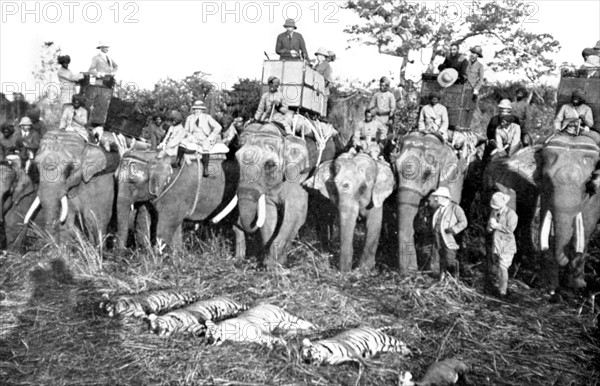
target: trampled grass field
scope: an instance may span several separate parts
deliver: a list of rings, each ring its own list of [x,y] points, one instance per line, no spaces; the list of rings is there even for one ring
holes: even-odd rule
[[[156,250],[118,255],[93,247],[81,238],[68,247],[48,243],[37,251],[19,255],[9,254],[0,259],[0,384],[14,385],[398,385],[399,373],[409,370],[418,381],[432,362],[452,357],[460,359],[470,366],[470,385],[600,385],[600,336],[597,325],[600,304],[589,297],[590,292],[563,293],[563,302],[552,303],[539,292],[515,280],[511,283],[512,296],[507,302],[484,294],[481,264],[471,260],[465,267],[467,274],[458,281],[450,277],[438,282],[425,273],[402,277],[381,263],[375,272],[341,275],[331,266],[335,256],[306,241],[295,241],[286,266],[271,272],[261,271],[255,257],[240,261],[233,258],[232,234],[227,228],[202,228],[199,233],[186,233],[187,250],[184,254],[160,253]],[[177,336],[164,338],[151,334],[141,320],[111,319],[101,313],[98,304],[103,294],[134,293],[157,288],[191,288],[204,291],[207,297],[222,295],[251,304],[270,302],[316,324],[319,329],[310,339],[328,337],[355,326],[394,327],[389,333],[408,344],[414,354],[406,359],[392,352],[366,361],[366,365],[314,366],[302,363],[298,354],[303,336],[288,339],[286,346],[270,349],[254,344],[224,344],[218,347],[206,346],[200,338]],[[300,240],[311,240],[310,230],[304,230]]]

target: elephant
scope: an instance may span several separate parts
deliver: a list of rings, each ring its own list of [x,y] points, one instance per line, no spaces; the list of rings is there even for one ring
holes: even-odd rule
[[[518,156],[508,161],[508,168],[525,178],[536,188],[540,195],[540,219],[539,238],[540,248],[545,257],[543,270],[544,286],[552,292],[559,288],[559,267],[568,266],[569,272],[567,285],[572,288],[582,288],[586,286],[584,278],[585,253],[592,234],[600,217],[600,172],[595,169],[600,158],[600,149],[594,140],[586,136],[574,136],[558,133],[546,140],[543,144],[532,149],[528,159],[524,160]],[[550,243],[552,233],[554,236]]]
[[[252,123],[246,127],[240,137],[240,147],[235,154],[240,166],[240,180],[235,201],[228,207],[229,211],[237,204],[239,215],[238,221],[234,229],[236,240],[236,258],[246,257],[246,233],[255,233],[259,228],[263,247],[269,249],[263,264],[270,269],[276,263],[283,263],[289,243],[294,239],[306,219],[308,204],[308,193],[301,185],[320,161],[332,160],[336,152],[333,140],[325,141],[322,153],[318,154],[316,142],[311,138],[304,139],[292,135],[284,136],[280,127],[275,123]]]
[[[435,135],[418,132],[412,132],[403,137],[398,155],[394,162],[397,179],[398,189],[397,193],[398,217],[399,269],[401,273],[407,273],[418,269],[414,235],[414,222],[422,201],[427,198],[435,189],[441,186],[446,186],[450,191],[452,201],[460,204],[463,186],[471,158],[459,159],[452,147],[444,143],[440,138]]]
[[[536,164],[536,157],[540,156],[541,145],[534,145],[520,150],[509,158],[505,157],[494,159],[486,165],[482,178],[481,201],[484,205],[483,217],[487,218],[491,210],[488,205],[492,196],[496,191],[500,191],[510,196],[508,206],[518,214],[518,225],[515,231],[517,246],[516,258],[520,259],[525,263],[530,262],[536,253],[533,235],[533,222],[538,208],[539,190],[531,175],[532,165]],[[492,251],[490,239],[486,241],[488,260],[490,261]]]
[[[25,223],[41,205],[44,219],[44,230],[58,241],[68,240],[75,225],[75,220],[78,216],[82,230],[90,232],[97,243],[102,242],[112,216],[115,196],[115,185],[113,173],[117,166],[120,157],[118,152],[105,152],[101,147],[88,143],[77,133],[62,131],[50,131],[42,138],[39,150],[34,160],[40,174],[37,196],[32,204],[26,217]]]
[[[158,151],[131,151],[124,154],[116,174],[118,183],[117,208],[118,247],[125,247],[134,204],[149,204],[156,217],[154,226],[156,237],[176,249],[182,249],[181,229],[184,220],[199,221],[211,218],[224,209],[224,203],[228,203],[235,196],[239,178],[239,168],[236,160],[226,160],[224,155],[220,154],[211,156],[209,167],[209,176],[202,177],[202,167],[196,159],[189,164],[183,161],[181,168],[172,168],[169,158],[157,159]]]
[[[356,223],[359,216],[366,220],[366,238],[359,264],[359,268],[368,270],[374,267],[376,254],[381,231],[383,212],[383,201],[393,192],[395,183],[393,173],[390,166],[386,162],[378,161],[363,153],[356,154],[344,153],[332,161],[326,161],[319,166],[317,173],[306,181],[304,185],[309,188],[318,190],[322,195],[328,198],[337,206],[340,223],[341,246],[340,251],[340,271],[346,272],[351,270],[353,254],[353,239]]]
[[[2,249],[6,247],[12,250],[18,246],[14,244],[22,230],[22,223],[28,209],[34,200],[37,187],[34,183],[30,174],[21,165],[20,160],[16,161],[6,160],[0,163],[0,194],[2,206],[2,217],[0,220],[1,232],[0,236]],[[37,175],[37,170],[34,166],[29,169],[33,175]],[[36,218],[39,224],[41,216]]]

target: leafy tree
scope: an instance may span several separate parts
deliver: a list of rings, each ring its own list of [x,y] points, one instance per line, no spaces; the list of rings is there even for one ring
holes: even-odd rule
[[[408,53],[411,49],[434,48],[430,65],[441,47],[447,47],[452,42],[462,43],[473,37],[485,37],[490,44],[499,44],[500,48],[495,54],[489,65],[494,70],[507,70],[512,73],[523,73],[529,80],[534,81],[556,69],[556,64],[546,55],[560,50],[560,44],[549,34],[535,34],[527,31],[522,27],[529,18],[534,18],[534,3],[526,3],[516,0],[482,1],[462,2],[430,3],[402,0],[348,0],[346,8],[356,12],[364,22],[347,27],[344,31],[355,36],[349,40],[377,46],[380,52],[405,58],[403,66],[406,65]],[[404,79],[403,67],[401,74]]]
[[[183,113],[189,112],[194,101],[198,100],[202,100],[206,103],[209,114],[215,115],[226,107],[222,100],[226,99],[226,93],[217,89],[206,77],[210,74],[198,71],[181,80],[175,80],[170,78],[158,81],[155,85],[153,90],[139,89],[132,87],[123,87],[121,84],[118,94],[121,99],[136,103],[138,111],[145,115],[149,115],[158,113],[166,115],[169,111],[178,110]]]
[[[261,96],[261,82],[258,80],[251,80],[247,78],[243,79],[239,79],[238,82],[233,85],[233,90],[227,92],[229,99],[227,105],[229,114],[235,117],[240,117],[247,120],[254,116],[258,106]]]

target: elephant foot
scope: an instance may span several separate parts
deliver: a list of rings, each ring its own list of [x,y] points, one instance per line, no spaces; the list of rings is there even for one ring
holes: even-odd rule
[[[269,254],[265,261],[265,266],[269,265],[277,265],[275,264],[284,265],[287,261],[287,256],[286,249],[285,245],[281,247],[280,243],[274,242],[269,249]]]
[[[246,255],[246,247],[245,242],[243,243],[239,243],[239,241],[236,245],[235,254],[235,258],[238,259],[245,259]]]

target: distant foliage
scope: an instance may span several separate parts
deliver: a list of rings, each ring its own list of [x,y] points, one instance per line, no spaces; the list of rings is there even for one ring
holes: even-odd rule
[[[253,80],[246,78],[244,79],[239,79],[238,82],[233,85],[233,90],[227,92],[228,97],[227,108],[230,115],[234,117],[242,117],[245,121],[253,117],[258,107],[262,92],[261,89],[261,82],[258,80]]]
[[[557,65],[546,55],[557,52],[561,45],[549,34],[534,34],[523,29],[523,22],[534,17],[534,4],[515,0],[485,1],[477,0],[470,2],[449,3],[425,2],[402,0],[348,0],[346,8],[352,10],[362,19],[360,24],[350,26],[344,30],[354,36],[351,40],[378,47],[380,52],[407,58],[410,50],[432,47],[434,53],[431,59],[431,63],[440,49],[445,49],[452,42],[462,43],[473,37],[484,37],[491,44],[500,44],[499,49],[488,64],[493,70],[505,70],[523,75],[533,81],[555,69]]]
[[[219,90],[208,79],[209,74],[198,71],[181,80],[177,80],[169,78],[160,81],[156,83],[153,90],[119,87],[117,93],[121,98],[127,101],[136,103],[138,111],[147,116],[154,114],[159,114],[166,115],[173,110],[177,110],[185,114],[189,113],[192,105],[196,100],[200,100],[204,101],[208,109],[209,114],[215,116],[224,111],[226,107],[226,101],[228,98],[226,92]]]

